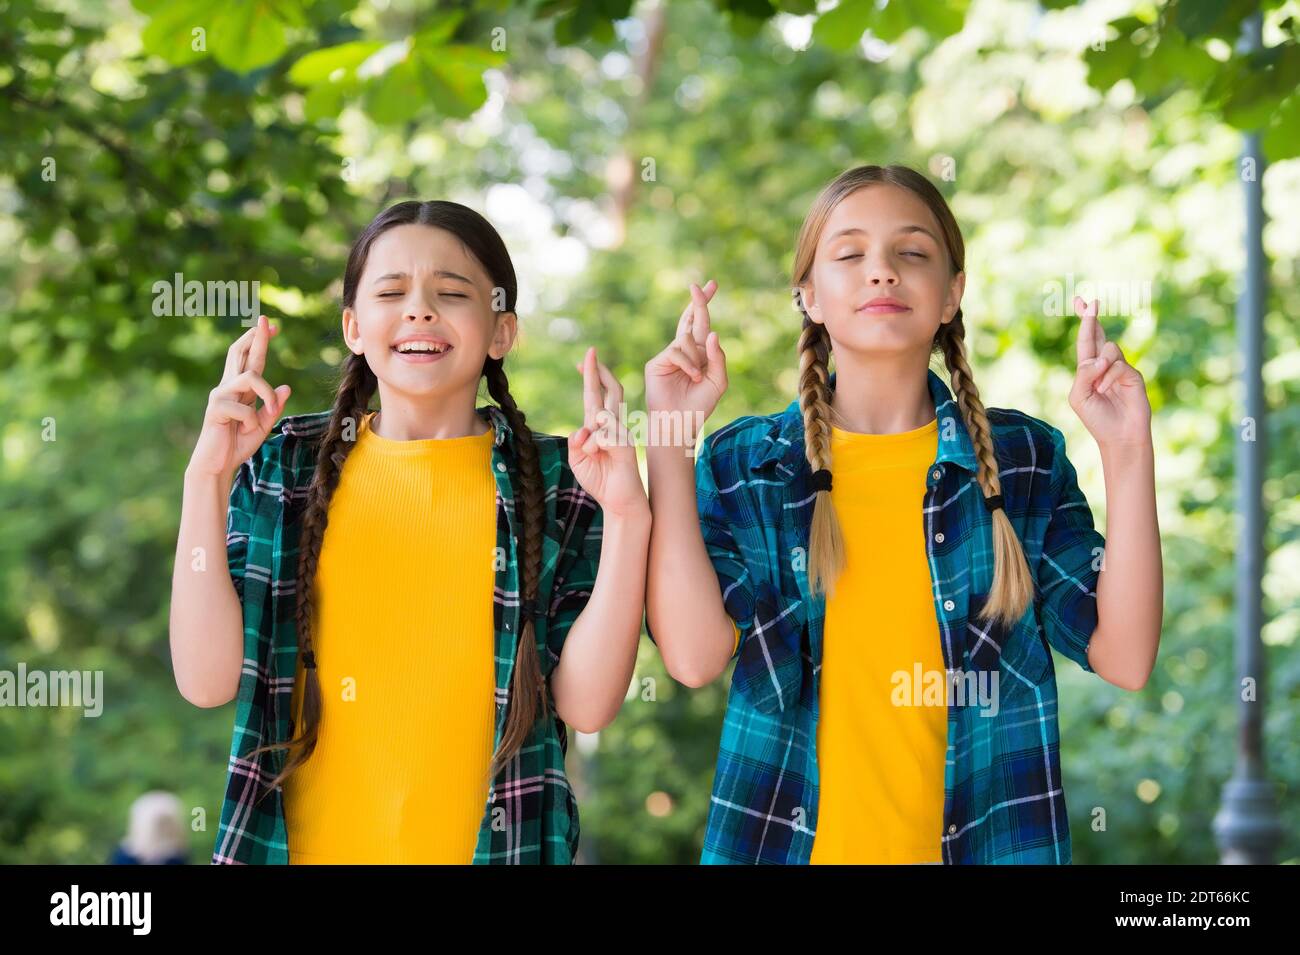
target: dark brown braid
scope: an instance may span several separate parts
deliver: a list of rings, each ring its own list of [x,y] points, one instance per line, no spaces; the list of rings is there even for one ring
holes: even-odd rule
[[[505,415],[513,434],[519,477],[517,513],[521,512],[523,528],[522,539],[516,543],[522,555],[521,565],[520,598],[526,607],[536,600],[542,566],[545,496],[537,447],[523,415],[510,393],[502,360],[489,357],[483,366],[489,393]],[[536,642],[534,618],[525,612],[521,618],[513,675],[512,702],[500,746],[493,756],[491,772],[493,776],[510,760],[527,741],[539,715],[548,709],[546,685],[541,673]]]
[[[314,600],[313,587],[328,519],[329,505],[339,480],[345,460],[355,445],[357,434],[378,383],[364,356],[353,353],[349,356],[338,388],[326,431],[321,439],[315,468],[302,521],[296,584],[296,627],[300,657],[304,665],[304,686],[301,704],[301,724],[295,727],[297,736],[286,742],[276,742],[254,749],[248,757],[270,750],[287,748],[289,752],[283,770],[268,784],[267,791],[272,790],[311,755],[317,742],[321,712],[321,690],[313,653],[312,628]]]

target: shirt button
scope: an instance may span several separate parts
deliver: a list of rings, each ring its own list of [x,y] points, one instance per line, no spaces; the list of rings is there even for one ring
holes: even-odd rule
[[[942,543],[945,539],[945,535],[941,532],[935,533],[934,540],[938,543]]]
[[[936,469],[930,473],[933,479],[938,480],[942,477],[942,473],[940,470]]]
[[[506,466],[503,462],[499,462],[496,467],[499,472],[506,472]]]
[[[955,603],[950,599],[944,601],[943,608],[944,606],[945,611],[952,611],[955,607]]]
[[[948,830],[949,834],[955,834],[957,828],[954,824],[950,824]]]

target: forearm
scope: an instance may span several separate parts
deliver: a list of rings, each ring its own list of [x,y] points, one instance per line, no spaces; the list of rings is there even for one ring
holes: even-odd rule
[[[228,570],[226,542],[226,518],[232,479],[192,474],[187,471],[184,483],[182,510],[173,574],[169,623],[169,638],[176,684],[182,695],[197,706],[220,706],[235,697],[242,665],[243,641],[242,606]]]
[[[567,724],[582,732],[594,732],[609,724],[617,714],[626,695],[633,674],[641,630],[647,554],[651,522],[649,508],[630,516],[605,514],[599,563],[591,597],[567,633],[561,658],[550,678],[558,716]]]
[[[1156,507],[1153,447],[1149,444],[1102,449],[1107,508],[1106,543],[1097,591],[1099,623],[1089,648],[1089,663],[1100,676],[1118,685],[1137,689],[1144,685],[1154,666],[1163,618],[1163,568]]]
[[[693,461],[680,447],[654,446],[648,448],[649,496],[653,515],[646,589],[646,616],[669,674],[684,685],[695,687],[705,685],[722,673],[730,659],[734,645],[734,628],[724,606],[718,580],[703,539],[698,516]]]

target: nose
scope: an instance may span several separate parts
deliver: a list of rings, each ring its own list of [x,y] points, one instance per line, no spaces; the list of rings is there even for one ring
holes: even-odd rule
[[[900,282],[897,272],[890,264],[886,257],[876,256],[867,258],[867,279],[869,284],[873,286],[895,286]]]

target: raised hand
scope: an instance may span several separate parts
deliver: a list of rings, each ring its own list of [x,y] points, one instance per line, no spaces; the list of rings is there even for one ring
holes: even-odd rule
[[[1069,397],[1069,403],[1101,448],[1148,444],[1151,440],[1151,410],[1142,375],[1126,361],[1118,345],[1107,340],[1097,316],[1097,302],[1088,303],[1076,296],[1074,306],[1080,320],[1076,345],[1077,359],[1076,376]]]
[[[682,313],[672,342],[645,365],[647,411],[653,412],[693,412],[700,424],[712,413],[728,385],[725,357],[720,345],[717,333],[711,330],[708,304],[717,289],[717,283],[711,279],[702,289],[693,283],[690,287],[691,302]]]
[[[627,516],[643,510],[648,514],[649,506],[640,475],[635,448],[620,414],[624,391],[615,376],[597,360],[596,348],[588,349],[583,361],[575,366],[583,375],[584,426],[571,434],[568,439],[569,463],[576,479],[599,503],[606,517]]]
[[[262,376],[270,340],[280,330],[261,315],[256,323],[229,347],[222,380],[210,393],[202,428],[189,464],[190,471],[226,477],[230,475],[260,447],[282,411],[290,393],[289,385],[281,385],[273,390]],[[259,396],[264,400],[260,410],[254,407]]]

